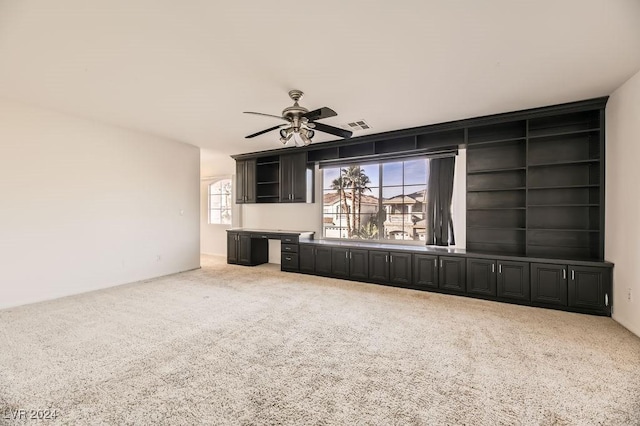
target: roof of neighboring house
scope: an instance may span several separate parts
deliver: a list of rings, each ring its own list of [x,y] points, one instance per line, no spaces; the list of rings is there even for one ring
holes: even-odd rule
[[[326,224],[332,224],[333,226],[334,222],[332,217],[324,217],[323,219],[323,223]]]
[[[417,202],[416,199],[406,195],[399,195],[385,200],[383,200],[383,204],[414,204]]]
[[[323,196],[323,204],[335,204],[340,202],[340,196],[337,192],[335,193],[325,193]],[[366,195],[362,195],[360,201],[362,205],[368,204],[373,205],[378,205],[378,198]],[[346,195],[349,201],[351,201],[351,195],[348,191]]]

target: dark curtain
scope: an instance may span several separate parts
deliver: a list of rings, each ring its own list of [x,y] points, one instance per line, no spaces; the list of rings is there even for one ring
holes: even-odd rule
[[[451,205],[453,189],[455,162],[455,157],[448,157],[431,159],[429,163],[429,177],[427,185],[427,194],[425,206],[426,210],[426,245],[437,245],[441,246],[454,245],[455,241],[453,229],[453,223],[451,215]]]

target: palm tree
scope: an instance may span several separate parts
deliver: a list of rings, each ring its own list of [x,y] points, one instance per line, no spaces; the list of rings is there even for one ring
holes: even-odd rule
[[[332,183],[331,188],[337,191],[340,198],[340,202],[342,209],[346,217],[347,227],[347,236],[350,238],[352,234],[350,215],[349,208],[347,203],[345,187],[345,180],[343,175],[345,171],[343,168],[341,171],[341,176],[333,180]]]
[[[358,232],[357,221],[358,214],[356,206],[357,187],[360,173],[361,170],[359,166],[350,166],[345,169],[343,169],[341,174],[343,186],[343,191],[350,190],[351,200],[351,204],[353,208],[353,223],[349,227],[351,228],[351,232],[347,231],[350,239],[353,235],[353,231]]]
[[[332,182],[332,188],[337,190],[342,197],[344,206],[347,212],[346,216],[347,220],[347,235],[350,239],[355,234],[360,234],[360,229],[362,226],[360,215],[362,200],[362,194],[371,189],[367,186],[371,183],[371,179],[364,172],[360,166],[350,166],[345,169],[340,169],[340,177]],[[350,190],[350,196],[353,215],[352,216],[347,203],[347,190]]]
[[[357,182],[357,193],[358,197],[357,206],[357,227],[358,233],[362,229],[361,223],[361,203],[364,192],[371,190],[368,186],[371,182],[370,178],[365,174],[363,170],[360,169]]]

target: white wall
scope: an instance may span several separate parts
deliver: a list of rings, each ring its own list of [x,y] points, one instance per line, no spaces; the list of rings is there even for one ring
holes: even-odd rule
[[[605,259],[615,263],[613,273],[613,318],[640,337],[640,168],[638,162],[640,158],[640,71],[614,92],[609,99],[606,110],[606,198]],[[631,290],[631,301],[626,297]]]
[[[0,265],[0,308],[29,303],[164,275],[199,267],[199,149],[192,146],[61,114],[0,100]]]
[[[235,172],[235,161],[227,155],[220,154],[207,150],[201,150],[201,187],[200,191],[201,219],[200,225],[201,229],[200,247],[201,253],[223,256],[226,256],[226,230],[232,227],[237,227],[241,226],[241,219],[240,212],[241,206],[234,203],[232,225],[220,225],[208,223],[208,185],[217,179],[222,178],[230,178]],[[235,180],[233,186],[235,191]]]

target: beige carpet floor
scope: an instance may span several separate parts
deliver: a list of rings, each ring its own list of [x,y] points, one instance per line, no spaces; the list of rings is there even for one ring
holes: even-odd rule
[[[0,423],[35,424],[7,419],[16,410],[53,409],[60,415],[55,421],[41,421],[37,424],[120,425],[124,424],[325,425],[426,425],[437,424],[496,425],[640,425],[640,339],[608,318],[534,308],[281,272],[272,264],[252,268],[226,265],[223,258],[203,257],[203,269],[71,297],[0,311]]]

